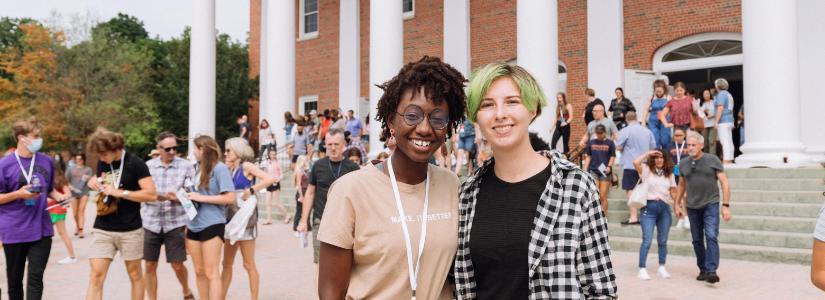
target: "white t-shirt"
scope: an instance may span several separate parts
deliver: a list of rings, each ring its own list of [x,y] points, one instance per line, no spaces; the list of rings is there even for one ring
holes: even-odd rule
[[[261,145],[273,144],[273,140],[274,135],[272,130],[271,127],[267,127],[269,128],[259,130],[259,140]]]
[[[670,196],[670,188],[676,188],[675,176],[671,174],[667,177],[657,175],[651,171],[647,165],[643,165],[641,177],[642,181],[646,182],[648,190],[647,193],[647,199],[652,200],[656,199],[664,201],[671,204],[673,200]]]

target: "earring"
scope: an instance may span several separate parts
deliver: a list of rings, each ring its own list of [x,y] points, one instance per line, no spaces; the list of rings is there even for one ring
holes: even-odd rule
[[[390,133],[391,137],[394,137],[394,129],[390,129]]]

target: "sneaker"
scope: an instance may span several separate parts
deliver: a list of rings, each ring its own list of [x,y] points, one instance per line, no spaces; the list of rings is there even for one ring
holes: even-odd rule
[[[659,266],[658,271],[657,271],[659,276],[662,278],[666,279],[671,277],[671,276],[667,271],[665,267],[666,266]]]
[[[711,272],[707,274],[706,282],[713,284],[714,284],[720,281],[720,279],[716,272]]]
[[[67,264],[72,264],[77,262],[78,261],[76,258],[72,257],[67,257],[63,259],[62,258],[59,262],[58,260],[58,264],[64,265]]]
[[[696,277],[697,282],[698,281],[706,281],[709,274],[703,271]]]
[[[640,224],[638,220],[636,221],[630,221],[629,219],[624,221],[623,222],[622,220],[621,225],[636,225]]]
[[[646,281],[651,279],[651,278],[645,268],[640,268],[640,269],[637,276],[639,279],[644,280]]]
[[[686,230],[690,230],[690,222],[688,218],[684,218],[684,222],[682,228]]]

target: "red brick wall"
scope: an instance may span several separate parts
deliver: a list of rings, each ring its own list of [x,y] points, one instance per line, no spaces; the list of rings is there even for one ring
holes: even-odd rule
[[[443,0],[418,0],[414,2],[414,17],[404,21],[404,63],[416,61],[425,55],[435,56],[443,59]]]
[[[587,78],[588,74],[587,61],[587,2],[578,0],[559,0],[558,10],[559,26],[559,59],[567,66],[567,99],[574,107],[574,120],[581,119],[575,116],[579,116],[584,109],[586,101],[584,91],[587,87]],[[585,129],[582,122],[572,122],[570,145],[573,146],[584,133]],[[546,111],[554,111],[553,107]],[[546,95],[551,98],[556,95]]]
[[[741,0],[694,0],[690,1],[680,0],[654,1],[648,0],[624,0],[624,19],[625,67],[629,69],[651,70],[653,55],[658,48],[680,38],[703,32],[741,32]]]
[[[507,61],[516,57],[516,0],[473,0],[470,4],[470,42],[471,70],[493,62]]]
[[[318,106],[319,110],[334,108],[338,107],[338,89],[339,21],[339,2],[335,0],[320,0],[319,4],[319,29],[317,38],[296,42],[296,97],[293,111],[298,112],[298,97],[309,95],[318,95]],[[299,0],[295,1],[296,14],[296,38],[298,35],[300,13],[299,15],[300,5]]]

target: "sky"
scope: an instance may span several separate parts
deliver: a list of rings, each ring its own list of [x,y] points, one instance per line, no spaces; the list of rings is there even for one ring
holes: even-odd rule
[[[0,17],[29,17],[40,21],[48,25],[57,25],[68,26],[74,20],[90,20],[100,22],[104,22],[116,16],[118,12],[126,13],[143,21],[146,29],[152,38],[158,36],[163,39],[167,39],[180,36],[186,26],[190,26],[193,18],[192,6],[194,2],[203,0],[23,0],[0,0]],[[216,0],[216,27],[219,32],[229,34],[233,40],[246,43],[249,29],[249,0]],[[53,17],[55,13],[59,14],[59,18]]]

